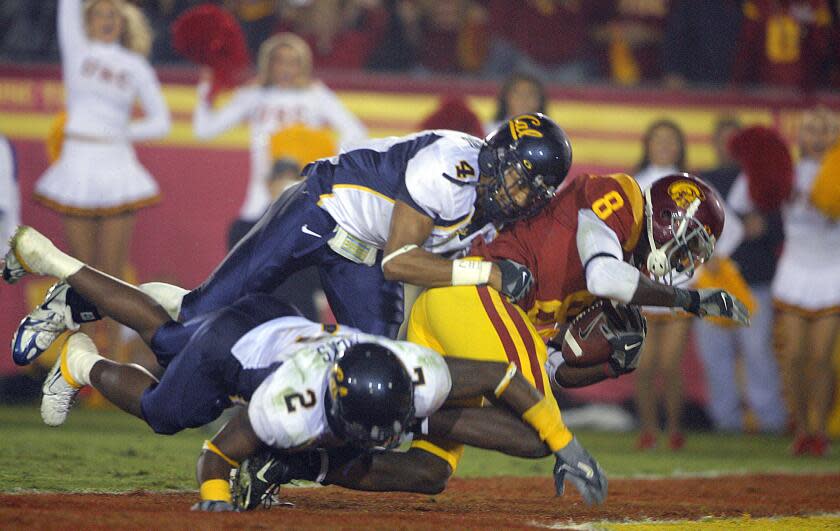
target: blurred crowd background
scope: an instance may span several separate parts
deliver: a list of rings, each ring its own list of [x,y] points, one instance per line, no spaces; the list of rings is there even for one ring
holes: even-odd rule
[[[301,35],[312,48],[315,68],[395,72],[432,76],[441,74],[497,78],[516,68],[555,83],[608,83],[626,86],[641,85],[720,87],[731,85],[808,88],[840,88],[840,64],[837,51],[839,31],[837,2],[828,0],[791,1],[783,0],[525,0],[227,0],[216,2],[233,12],[243,29],[250,52],[255,55],[261,43],[276,32],[289,31]],[[58,60],[59,52],[55,30],[56,1],[4,0],[0,8],[0,60],[49,62]],[[187,9],[202,2],[195,0],[144,0],[136,2],[144,11],[156,36],[150,58],[155,65],[184,62],[172,49],[169,25]]]
[[[837,336],[840,319],[840,158],[837,114],[840,108],[840,1],[816,0],[230,0],[211,2],[227,11],[241,28],[251,65],[240,79],[223,79],[225,70],[200,68],[177,53],[171,26],[184,12],[204,2],[189,0],[136,1],[154,34],[147,60],[156,73],[135,109],[128,105],[133,124],[145,119],[144,134],[130,136],[140,162],[125,170],[150,184],[146,194],[127,198],[128,180],[102,187],[77,206],[56,176],[86,157],[73,142],[85,142],[84,127],[74,121],[57,66],[70,55],[59,40],[56,0],[2,0],[0,10],[0,236],[4,241],[17,222],[33,223],[86,262],[132,282],[161,280],[193,288],[253,225],[274,198],[298,179],[303,165],[366,138],[444,127],[483,136],[512,115],[545,111],[569,132],[576,158],[572,172],[624,172],[646,180],[678,171],[696,171],[719,189],[744,227],[741,245],[709,266],[710,283],[735,281],[754,309],[753,327],[740,331],[674,314],[653,316],[642,364],[636,374],[563,396],[568,423],[614,429],[639,429],[639,449],[683,448],[686,428],[793,434],[792,453],[826,455],[830,436],[840,436],[840,402],[834,390],[840,364]],[[0,339],[10,336],[19,318],[42,299],[50,281],[32,280],[20,287],[0,288]],[[780,168],[779,160],[788,162],[794,190],[777,205],[762,204],[760,187],[747,193],[735,185],[739,174]],[[313,319],[331,320],[315,271],[303,271],[278,290]],[[0,403],[37,399],[43,367],[20,370],[0,356]],[[128,331],[107,324],[94,331],[104,352],[149,364],[149,354]],[[756,125],[777,143],[751,144]],[[99,205],[106,187],[116,198],[116,205]],[[820,293],[813,305],[800,297],[809,287]],[[112,71],[93,74],[110,79]]]

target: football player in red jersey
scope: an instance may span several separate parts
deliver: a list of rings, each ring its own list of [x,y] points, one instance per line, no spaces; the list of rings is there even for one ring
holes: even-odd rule
[[[533,288],[516,306],[487,287],[457,286],[426,290],[415,303],[408,326],[408,340],[431,347],[446,356],[510,362],[544,394],[546,379],[562,386],[584,386],[634,370],[641,344],[637,333],[630,344],[616,345],[611,362],[591,367],[568,367],[559,353],[548,358],[536,326],[552,336],[554,324],[565,322],[598,297],[639,305],[679,307],[700,316],[726,316],[744,325],[748,321],[745,307],[723,290],[687,290],[673,286],[678,277],[690,277],[698,265],[709,259],[723,229],[724,211],[718,193],[693,175],[679,174],[662,178],[644,193],[629,175],[578,176],[562,188],[543,212],[502,232],[492,244],[474,246],[473,255],[509,259],[526,266],[533,274]],[[497,407],[463,407],[441,411],[433,416],[407,453],[386,452],[348,461],[342,456],[330,456],[325,482],[362,490],[404,490],[433,493],[442,490],[461,458],[464,443],[532,458],[576,450],[576,439],[557,441],[558,451],[547,437],[534,437],[534,429]],[[264,461],[245,465],[239,470],[255,482],[254,472],[263,468]],[[559,458],[555,470],[558,492],[562,492],[563,464],[570,460]],[[570,468],[567,478],[593,490],[577,472]],[[556,406],[549,392],[544,398]],[[606,483],[599,493],[606,494]]]

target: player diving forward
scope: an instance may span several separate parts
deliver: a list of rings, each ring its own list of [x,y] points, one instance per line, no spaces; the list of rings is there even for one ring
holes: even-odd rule
[[[195,318],[183,324],[172,320],[167,312],[144,292],[88,267],[57,249],[49,240],[30,227],[20,227],[12,239],[7,261],[13,256],[23,269],[15,272],[19,278],[27,272],[55,276],[71,286],[77,309],[52,307],[58,311],[97,311],[135,329],[152,349],[165,372],[159,381],[137,365],[116,363],[100,356],[91,340],[81,332],[70,336],[43,386],[42,417],[48,425],[62,425],[81,386],[92,385],[119,408],[144,420],[157,433],[170,434],[214,420],[236,398],[250,402],[204,448],[197,471],[202,501],[195,508],[215,511],[233,509],[227,478],[240,461],[267,447],[288,451],[345,445],[362,450],[393,447],[421,419],[431,416],[445,401],[488,396],[505,404],[531,426],[541,439],[562,437],[570,440],[557,454],[558,464],[590,503],[604,501],[608,484],[596,461],[572,437],[559,415],[511,364],[445,359],[429,348],[366,334],[353,329],[330,331],[301,317],[293,308],[265,294],[247,295],[226,308]],[[335,476],[339,467],[302,460],[301,469],[324,468],[323,482]],[[162,343],[179,346],[175,351],[159,347]],[[441,435],[454,432],[444,426]]]
[[[610,330],[613,352],[609,361],[594,367],[571,367],[564,364],[560,351],[549,355],[536,326],[555,334],[552,324],[563,323],[600,296],[623,303],[680,308],[700,316],[723,315],[743,325],[749,321],[742,303],[723,290],[688,290],[669,285],[678,273],[690,277],[697,266],[710,258],[724,228],[724,212],[717,191],[689,173],[662,178],[643,192],[630,176],[619,174],[604,176],[581,175],[567,182],[544,211],[531,219],[518,221],[489,244],[476,243],[475,254],[491,259],[508,258],[525,265],[535,276],[530,294],[515,305],[488,286],[465,286],[430,289],[420,295],[413,307],[408,326],[408,339],[446,355],[482,361],[511,362],[556,407],[550,388],[552,384],[562,387],[582,387],[635,370],[644,337],[644,323],[630,312],[627,324]],[[568,442],[568,437],[533,439],[522,422],[512,422],[501,409],[484,407],[448,412],[452,424],[470,428],[457,440],[432,434],[414,439],[410,452],[377,454],[345,475],[342,486],[367,490],[409,490],[423,481],[444,485],[461,459],[464,443],[481,447],[488,438],[510,453],[530,457],[548,455]],[[241,468],[243,490],[254,499],[273,486],[255,477],[255,472],[270,460],[264,454]],[[263,474],[279,484],[291,479],[288,456],[274,458],[274,474]],[[654,282],[641,272],[649,272],[668,283]],[[312,479],[313,470],[303,479]]]
[[[455,259],[466,253],[476,236],[493,237],[498,226],[533,214],[547,204],[571,166],[571,146],[564,132],[544,114],[520,115],[502,126],[486,140],[453,131],[426,131],[404,137],[372,140],[332,158],[315,161],[304,168],[305,181],[286,191],[200,287],[190,291],[156,282],[141,287],[162,302],[172,316],[184,322],[196,316],[221,308],[250,293],[269,293],[294,272],[311,265],[317,265],[324,290],[337,321],[364,331],[394,338],[403,320],[402,281],[426,287],[488,284],[515,299],[525,294],[531,276],[514,262],[466,262]],[[13,356],[17,364],[26,364],[42,352],[39,345],[51,343],[65,325],[46,306],[23,320],[14,339]],[[8,267],[3,272],[7,281],[14,281]],[[78,318],[95,320],[99,316],[78,314]]]

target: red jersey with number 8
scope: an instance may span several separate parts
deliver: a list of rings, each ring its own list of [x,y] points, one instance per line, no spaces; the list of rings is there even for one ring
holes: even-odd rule
[[[517,303],[525,310],[532,321],[542,331],[557,323],[566,322],[594,301],[595,297],[587,291],[583,266],[577,247],[578,211],[590,209],[616,233],[624,251],[623,259],[628,261],[642,234],[644,203],[641,189],[633,178],[625,174],[600,176],[583,174],[567,181],[548,206],[539,214],[531,219],[521,220],[503,231],[489,245],[480,239],[472,246],[472,254],[489,259],[510,259],[527,266],[534,276],[534,285],[527,297]]]

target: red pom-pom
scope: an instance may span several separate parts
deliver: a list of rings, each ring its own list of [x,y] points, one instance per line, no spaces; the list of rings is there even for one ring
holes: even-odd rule
[[[233,15],[218,6],[210,4],[201,4],[185,11],[171,24],[172,46],[181,55],[192,62],[210,67],[213,71],[214,79],[213,92],[223,88],[229,88],[237,85],[243,73],[250,63],[250,59],[242,29]]]
[[[790,197],[793,186],[793,165],[789,149],[782,137],[773,129],[761,126],[753,126],[741,130],[730,138],[728,148],[731,155],[741,166],[747,178],[750,197],[757,208],[768,213],[779,209],[784,201]]]
[[[469,107],[463,98],[455,96],[444,99],[435,111],[424,119],[420,125],[420,129],[448,129],[462,132],[479,137],[484,137],[483,129],[479,119],[476,115]]]

